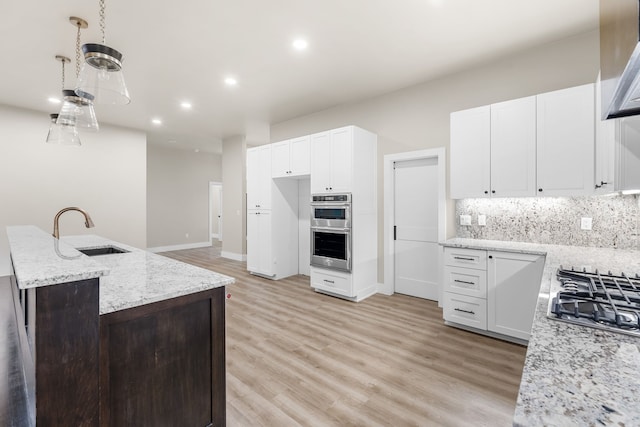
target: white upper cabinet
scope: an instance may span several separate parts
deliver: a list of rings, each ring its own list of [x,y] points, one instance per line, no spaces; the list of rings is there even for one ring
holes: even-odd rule
[[[594,83],[543,94],[537,96],[537,172],[538,194],[542,196],[583,196],[593,194],[594,187],[595,117],[595,103]]]
[[[601,120],[601,103],[600,80],[599,77],[595,87],[596,100],[595,98],[595,166],[594,189],[596,193],[601,194],[611,193],[617,186],[615,180],[615,174],[616,132],[618,120]]]
[[[353,127],[346,127],[311,135],[311,193],[352,192],[353,161]]]
[[[310,171],[310,136],[301,137],[272,144],[272,152],[271,175],[274,178],[309,175]]]
[[[635,191],[640,190],[640,117],[626,117],[618,120],[616,152],[616,190],[623,191]]]
[[[535,97],[523,98],[457,112],[451,113],[451,197],[455,199],[487,197],[514,197],[535,195],[536,163],[536,104]]]
[[[271,145],[264,145],[247,150],[247,209],[271,209],[271,186],[272,182],[271,175]]]
[[[519,197],[534,196],[536,191],[536,98],[532,96],[491,105],[491,197]]]
[[[483,106],[452,113],[450,117],[450,136],[451,140],[450,147],[450,186],[451,198],[455,199],[488,197],[490,192],[490,145],[491,141],[490,106]]]

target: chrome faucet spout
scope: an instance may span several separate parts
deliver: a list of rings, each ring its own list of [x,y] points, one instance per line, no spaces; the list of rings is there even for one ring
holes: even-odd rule
[[[68,211],[77,211],[83,214],[85,218],[85,224],[86,228],[91,228],[95,226],[89,214],[84,210],[80,208],[76,207],[68,207],[59,211],[55,216],[54,220],[53,237],[59,239],[59,219],[62,214]]]

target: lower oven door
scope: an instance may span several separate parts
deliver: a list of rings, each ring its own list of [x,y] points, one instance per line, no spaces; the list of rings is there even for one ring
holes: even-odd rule
[[[352,267],[351,262],[351,228],[339,228],[311,227],[311,265],[313,266],[350,272]]]

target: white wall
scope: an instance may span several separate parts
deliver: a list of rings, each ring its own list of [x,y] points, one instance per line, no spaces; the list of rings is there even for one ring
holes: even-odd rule
[[[599,33],[595,31],[541,46],[428,82],[364,101],[340,106],[272,125],[270,133],[273,142],[352,124],[370,130],[378,135],[378,243],[379,261],[383,255],[383,159],[384,155],[423,149],[449,146],[449,114],[454,111],[596,81],[599,68]],[[450,199],[447,206],[447,229],[449,237],[455,235],[454,204]],[[380,260],[378,264],[378,281],[383,282],[383,264]],[[380,65],[385,66],[383,57]]]
[[[221,156],[216,154],[149,145],[147,152],[147,242],[149,248],[196,244],[210,244],[209,227],[209,181],[221,181]]]
[[[35,225],[46,231],[52,231],[54,215],[61,209],[68,206],[78,206],[88,211],[95,224],[95,228],[85,229],[83,216],[76,212],[65,213],[60,220],[60,235],[83,234],[96,234],[140,248],[146,248],[146,135],[142,132],[101,124],[100,133],[83,132],[80,136],[83,146],[73,147],[46,144],[45,141],[50,122],[47,114],[0,105],[0,276],[9,274],[9,250],[6,235],[6,225]]]
[[[224,216],[222,226],[223,230],[222,255],[233,259],[242,259],[246,253],[246,211],[245,207],[246,201],[246,142],[244,137],[233,137],[223,140],[222,171],[223,195],[222,211]]]

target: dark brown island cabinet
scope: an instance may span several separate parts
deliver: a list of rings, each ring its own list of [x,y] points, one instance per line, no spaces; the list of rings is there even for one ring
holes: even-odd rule
[[[20,334],[23,348],[29,349],[23,354],[28,383],[35,384],[35,420],[38,426],[225,426],[225,288],[221,287],[99,316],[99,278],[20,290],[15,276],[11,276],[15,308],[24,328]]]

